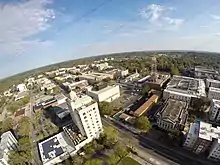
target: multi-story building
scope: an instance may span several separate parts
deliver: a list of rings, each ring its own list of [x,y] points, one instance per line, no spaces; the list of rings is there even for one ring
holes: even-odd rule
[[[211,102],[209,113],[209,119],[212,121],[220,121],[220,100],[218,100],[212,99]]]
[[[211,68],[207,68],[200,66],[196,66],[194,69],[194,76],[198,78],[215,78],[219,73],[213,69]]]
[[[213,99],[220,100],[220,88],[209,87],[211,88],[209,88],[208,97],[209,99]]]
[[[116,86],[108,86],[100,90],[96,91],[95,91],[90,88],[88,88],[87,93],[87,95],[91,96],[92,98],[98,102],[106,101],[107,102],[111,102],[116,99],[120,97],[120,89],[118,85],[114,85]]]
[[[191,98],[196,98],[205,97],[206,95],[205,88],[205,84],[203,80],[201,79],[197,79],[189,77],[181,76],[174,75],[172,80],[167,84],[167,88],[164,90],[163,94],[163,98],[166,99],[170,98],[178,100],[186,101],[190,102]]]
[[[9,156],[9,151],[16,150],[17,148],[17,141],[13,135],[9,130],[8,132],[6,132],[1,135],[0,144],[0,165],[10,165],[8,164]]]
[[[206,87],[209,88],[209,87],[220,88],[220,81],[218,80],[210,79],[206,79]]]
[[[76,99],[76,97],[68,99],[67,103],[69,107],[70,111],[70,113],[74,122],[77,126],[83,136],[86,136],[89,140],[87,141],[92,141],[92,139],[97,138],[98,138],[101,132],[103,131],[101,119],[99,112],[98,104],[90,97],[85,95],[86,96],[77,97]]]
[[[199,128],[199,124],[198,122],[196,123],[192,123],[191,122],[190,127],[188,131],[187,135],[183,144],[184,147],[189,149],[193,148],[194,145],[198,137]]]
[[[207,152],[208,154],[208,158],[214,160],[220,160],[220,127],[213,127],[211,124],[200,121],[198,121],[196,122],[191,124],[185,140],[183,144],[183,146],[189,149],[195,153],[197,154]]]
[[[157,123],[159,128],[169,131],[182,130],[184,129],[188,114],[187,109],[188,105],[187,102],[170,99],[165,103],[165,105],[161,111],[157,113]]]

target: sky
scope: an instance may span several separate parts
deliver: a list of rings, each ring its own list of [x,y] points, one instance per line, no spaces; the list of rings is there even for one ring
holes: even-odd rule
[[[192,50],[220,52],[220,9],[220,0],[156,0],[0,0],[0,79],[5,77],[18,73],[50,64],[84,57],[109,53],[134,51],[151,50]]]

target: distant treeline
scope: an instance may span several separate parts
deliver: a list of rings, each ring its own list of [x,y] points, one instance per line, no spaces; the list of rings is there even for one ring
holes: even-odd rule
[[[21,83],[26,77],[33,76],[37,75],[43,72],[49,71],[60,68],[65,67],[70,67],[74,65],[83,64],[89,64],[93,62],[95,60],[99,60],[104,58],[107,57],[107,58],[112,57],[117,59],[118,58],[123,58],[123,57],[135,59],[133,58],[138,57],[146,57],[150,55],[159,54],[165,54],[169,57],[164,61],[168,60],[173,63],[173,62],[179,65],[181,62],[185,68],[185,66],[188,66],[203,65],[208,67],[212,67],[216,69],[219,69],[220,63],[220,58],[219,53],[205,52],[180,51],[161,51],[157,52],[153,51],[141,51],[137,52],[127,52],[111,54],[104,55],[98,56],[88,57],[80,59],[72,60],[54,64],[35,69],[14,75],[0,80],[0,93],[6,90],[15,84]],[[160,65],[158,66],[162,65],[160,60],[159,59]],[[179,60],[175,60],[175,58],[177,59]]]

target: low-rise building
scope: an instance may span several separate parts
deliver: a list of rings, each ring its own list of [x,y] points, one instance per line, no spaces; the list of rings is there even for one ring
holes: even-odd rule
[[[220,100],[220,88],[209,87],[211,88],[209,88],[208,97],[209,99],[213,99]]]
[[[209,87],[220,88],[220,81],[218,80],[210,79],[206,79],[206,87],[209,88]]]
[[[153,95],[143,104],[135,111],[134,111],[133,115],[136,117],[139,117],[144,114],[147,110],[151,108],[154,103],[157,103],[159,96],[155,94]]]
[[[70,90],[73,90],[77,88],[82,89],[86,88],[88,85],[88,81],[86,80],[80,80],[82,81],[74,82],[71,83],[67,82],[63,83],[64,86]]]
[[[23,92],[27,91],[26,85],[24,84],[18,84],[17,87],[17,91],[19,92]]]
[[[166,88],[163,93],[163,97],[165,100],[169,98],[175,99],[177,100],[188,101],[188,103],[191,99],[192,98],[197,98],[206,97],[205,84],[203,80],[201,79],[197,79],[189,77],[181,76],[174,75],[171,81],[168,83]]]
[[[188,103],[184,101],[174,100],[175,99],[171,99],[167,100],[163,108],[157,115],[157,124],[159,128],[169,131],[182,130],[184,129],[188,114],[187,110],[188,106]]]
[[[41,97],[36,100],[35,103],[34,108],[33,106],[34,110],[34,111],[41,110],[46,108],[50,106],[54,106],[57,105],[57,100],[55,96],[47,95],[42,97]]]
[[[13,134],[9,131],[4,133],[3,133],[0,138],[0,165],[9,165],[8,161],[9,159],[9,151],[16,150],[17,148],[17,141]]]
[[[79,80],[88,80],[89,82],[100,81],[101,81],[108,78],[113,79],[114,79],[114,75],[113,74],[101,73],[95,72],[91,72],[91,73],[79,75],[78,78],[79,76]]]
[[[216,121],[216,122],[220,121],[220,100],[218,100],[212,99],[211,102],[209,113],[209,119],[212,121]]]
[[[117,70],[117,71],[116,75],[117,73],[117,77],[123,77],[121,78],[125,77],[129,74],[129,70],[127,69],[125,70]]]
[[[194,69],[194,74],[196,78],[210,78],[212,79],[216,77],[219,73],[215,70],[211,68],[206,68],[202,66],[196,66]]]
[[[54,165],[63,161],[69,157],[74,155],[76,153],[76,149],[75,148],[71,143],[67,136],[66,136],[64,132],[62,132],[60,133],[55,135],[39,143],[38,146],[41,159],[43,165]]]
[[[29,106],[26,106],[18,110],[14,113],[14,121],[18,122],[25,116],[27,116],[27,113]]]
[[[135,73],[127,77],[126,76],[125,82],[131,82],[138,78],[139,78],[140,74],[136,71]]]
[[[120,97],[120,89],[118,85],[114,85],[116,86],[108,86],[100,90],[96,91],[95,91],[90,88],[88,88],[87,93],[87,95],[91,96],[92,98],[98,102],[106,101],[107,102],[111,102],[116,99]]]

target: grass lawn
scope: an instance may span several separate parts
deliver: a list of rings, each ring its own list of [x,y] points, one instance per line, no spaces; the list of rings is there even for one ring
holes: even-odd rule
[[[140,164],[136,161],[133,159],[129,157],[125,157],[125,158],[121,160],[118,164],[119,165],[142,165]]]

